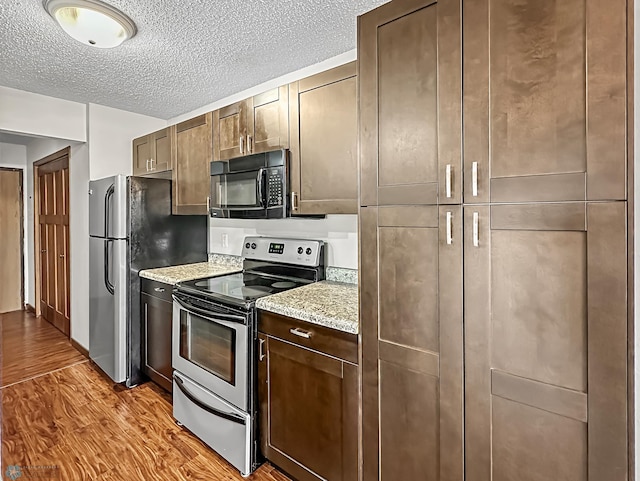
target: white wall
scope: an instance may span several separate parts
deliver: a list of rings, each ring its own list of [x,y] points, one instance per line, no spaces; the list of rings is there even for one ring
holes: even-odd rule
[[[28,204],[27,182],[26,161],[27,157],[26,150],[26,146],[22,145],[0,143],[0,167],[23,169],[23,206],[24,210],[23,214],[24,226],[24,243],[23,247],[24,261],[24,269],[23,276],[25,288],[25,303],[26,301],[26,286],[28,285],[30,277],[29,264],[30,260],[27,255],[28,249],[28,240],[26,235],[28,226],[27,211],[26,211]]]
[[[234,255],[241,255],[244,237],[248,235],[259,235],[290,238],[299,238],[324,240],[327,244],[326,253],[326,265],[331,266],[358,269],[358,241],[357,230],[358,226],[357,215],[330,215],[323,219],[307,219],[293,218],[277,220],[210,219],[209,240],[209,252]],[[223,246],[223,238],[226,234],[229,246]]]
[[[163,128],[167,126],[168,121],[95,104],[88,104],[88,126],[90,173],[91,180],[98,179],[118,174],[132,175],[132,139]]]
[[[27,302],[35,307],[34,260],[34,235],[33,174],[32,163],[66,147],[71,146],[69,171],[70,177],[70,220],[70,290],[71,337],[84,347],[89,348],[89,250],[88,197],[87,193],[89,177],[89,150],[86,144],[58,139],[35,139],[27,145],[28,199],[27,209],[28,225],[27,233],[30,264],[29,282],[27,292]]]
[[[86,105],[81,103],[69,101],[5,87],[0,86],[0,129],[12,132],[78,141],[86,141]]]

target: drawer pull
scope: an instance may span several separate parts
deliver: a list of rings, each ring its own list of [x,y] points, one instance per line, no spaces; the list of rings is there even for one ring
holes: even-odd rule
[[[302,330],[299,328],[291,328],[290,331],[291,334],[307,339],[311,339],[311,332]]]
[[[159,287],[155,287],[154,290],[156,292],[165,292],[165,288]]]

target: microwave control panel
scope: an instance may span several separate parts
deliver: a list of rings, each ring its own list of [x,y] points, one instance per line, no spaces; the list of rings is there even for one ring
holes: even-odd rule
[[[267,170],[267,207],[273,207],[283,205],[284,187],[284,181],[281,168],[271,168]]]

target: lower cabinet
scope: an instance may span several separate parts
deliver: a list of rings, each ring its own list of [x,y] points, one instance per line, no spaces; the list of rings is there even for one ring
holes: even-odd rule
[[[354,481],[358,479],[358,389],[357,336],[273,314],[261,312],[259,324],[259,364],[258,370],[260,407],[261,447],[265,457],[298,480]],[[304,337],[297,337],[291,331],[301,333]],[[335,357],[340,351],[346,359]]]
[[[143,372],[151,379],[159,385],[170,392],[172,391],[172,361],[171,357],[172,321],[172,302],[171,298],[172,286],[162,283],[141,278],[142,283],[141,298],[144,349],[143,356]]]

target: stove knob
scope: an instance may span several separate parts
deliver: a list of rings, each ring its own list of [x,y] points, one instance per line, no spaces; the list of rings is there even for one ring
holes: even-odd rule
[[[256,243],[252,243],[251,246],[252,249],[256,249],[257,246]]]
[[[312,253],[312,249],[311,248],[307,248],[306,250],[306,254],[309,255],[313,254]]]
[[[249,249],[251,245],[251,244],[247,242],[245,245],[246,248]]]
[[[303,248],[301,247],[299,247],[297,251],[299,253],[297,254],[302,254],[303,252]]]

